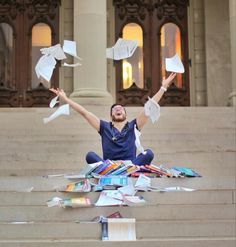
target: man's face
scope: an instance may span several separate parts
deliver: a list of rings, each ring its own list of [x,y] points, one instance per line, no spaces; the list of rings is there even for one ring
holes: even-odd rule
[[[124,107],[120,105],[116,105],[116,106],[112,108],[112,117],[111,115],[112,121],[117,122],[124,122],[122,121],[126,120],[126,113]]]

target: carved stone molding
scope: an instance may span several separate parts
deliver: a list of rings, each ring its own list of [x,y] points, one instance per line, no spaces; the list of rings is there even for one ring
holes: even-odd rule
[[[14,19],[16,18],[17,14],[18,5],[19,5],[16,0],[0,0],[0,21],[2,18],[2,20],[6,18],[7,15],[8,17],[9,13],[11,18]]]
[[[28,8],[28,17],[31,19],[36,16],[40,18],[41,18],[46,15],[50,17],[50,19],[54,19],[56,15],[57,7],[61,4],[61,0],[26,0],[26,4]]]
[[[145,19],[147,10],[147,5],[146,1],[138,0],[113,0],[113,3],[116,7],[118,11],[118,14],[121,20],[122,20],[126,17],[128,17],[130,19],[135,19],[140,18],[141,20]]]
[[[36,16],[37,18],[41,18],[46,15],[47,17],[48,15],[50,19],[54,19],[56,15],[57,7],[61,4],[61,0],[23,0],[25,1],[17,0],[0,0],[0,20],[3,19],[10,14],[10,18],[15,19],[17,15],[17,14],[25,12],[27,9],[28,13],[28,17],[31,19]]]
[[[189,4],[189,0],[156,0],[154,6],[156,10],[157,18],[161,20],[161,19],[166,18],[177,18],[180,20],[184,17],[185,13],[186,6],[190,5]]]
[[[135,105],[140,105],[142,106],[147,101],[149,93],[149,90],[145,89],[142,89],[138,87],[137,86],[134,82],[129,88],[121,90],[119,90],[119,94],[118,99],[117,99],[119,103],[127,106],[130,105],[130,106]]]

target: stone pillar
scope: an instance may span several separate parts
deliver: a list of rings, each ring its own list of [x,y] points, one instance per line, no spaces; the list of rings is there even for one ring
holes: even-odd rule
[[[74,39],[77,43],[78,49],[78,54],[83,60],[81,61],[82,65],[74,69],[74,90],[70,97],[77,102],[84,104],[107,105],[112,103],[112,97],[107,90],[107,72],[106,49],[107,30],[106,29],[106,0],[74,0]]]
[[[193,42],[194,44],[194,69],[195,91],[195,105],[198,106],[206,106],[207,104],[207,96],[206,75],[206,71],[205,50],[205,36],[204,29],[205,25],[204,10],[204,1],[202,0],[192,0],[191,3],[193,6],[193,18],[194,34],[193,32],[194,38]]]
[[[231,48],[231,58],[232,84],[232,91],[229,96],[230,105],[232,106],[236,106],[236,1],[234,0],[229,0],[229,10],[230,26],[230,30]]]

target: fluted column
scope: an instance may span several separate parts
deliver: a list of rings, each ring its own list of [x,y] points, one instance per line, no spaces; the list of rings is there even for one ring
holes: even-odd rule
[[[230,30],[231,48],[231,58],[232,84],[232,91],[229,96],[230,105],[235,106],[236,106],[236,1],[234,0],[229,0],[229,4],[230,22]]]
[[[69,96],[79,103],[89,104],[104,105],[112,104],[112,97],[107,90],[107,75],[106,52],[106,41],[107,37],[106,20],[106,0],[74,0],[74,39],[77,43],[79,56],[84,60],[81,61],[82,65],[74,69],[74,92]]]

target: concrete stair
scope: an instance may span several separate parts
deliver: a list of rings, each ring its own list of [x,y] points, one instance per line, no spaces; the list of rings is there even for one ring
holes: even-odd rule
[[[43,178],[42,175],[51,174],[77,172],[85,165],[84,157],[86,153],[91,150],[101,153],[99,135],[82,119],[74,111],[70,117],[63,117],[46,125],[42,124],[42,118],[47,116],[51,113],[50,109],[37,108],[23,109],[0,109],[0,216],[0,247],[40,247],[45,246],[74,247],[117,246],[176,247],[184,246],[197,247],[235,247],[236,242],[236,130],[235,108],[162,108],[162,114],[158,123],[154,125],[148,123],[143,130],[141,138],[142,145],[146,148],[152,148],[156,155],[153,163],[164,164],[168,167],[174,166],[184,166],[192,168],[201,174],[202,178],[162,178],[152,179],[152,185],[163,187],[181,186],[197,189],[192,192],[152,192],[140,193],[148,202],[147,206],[137,207],[94,207],[73,209],[51,208],[46,207],[46,201],[56,196],[66,198],[84,195],[78,193],[74,194],[56,192],[56,187],[66,184],[70,181],[60,177],[54,178]],[[95,217],[101,215],[109,215],[117,211],[124,217],[136,219],[136,227],[137,241],[105,242],[101,240],[101,227],[99,223],[87,223]],[[109,112],[109,108],[92,107],[88,108],[101,118],[107,119]],[[127,110],[130,120],[138,114],[139,108],[129,107]],[[94,192],[86,194],[94,202],[98,199],[99,193]],[[25,192],[31,188],[32,192]]]

